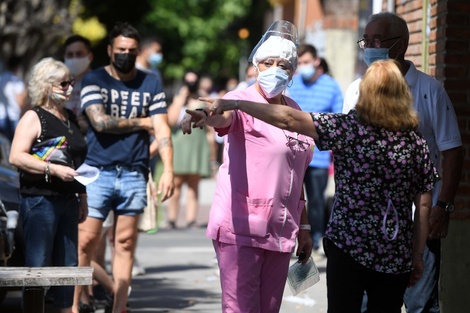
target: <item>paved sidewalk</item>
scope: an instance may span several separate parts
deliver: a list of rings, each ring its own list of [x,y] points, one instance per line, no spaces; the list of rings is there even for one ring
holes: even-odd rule
[[[205,235],[205,227],[192,229],[160,230],[154,234],[140,234],[136,255],[140,264],[146,271],[145,275],[135,277],[132,282],[132,291],[128,302],[132,313],[161,312],[187,313],[191,312],[210,313],[221,312],[220,287],[219,283],[218,270],[211,242]],[[294,298],[287,285],[280,313],[315,313],[326,312],[326,287],[325,272],[326,258],[315,254],[314,259],[320,271],[320,282]],[[199,226],[207,223],[208,214],[215,184],[213,178],[201,181],[201,208],[198,218]],[[0,305],[0,313],[20,313],[21,292],[16,291],[8,294],[3,305]],[[181,216],[180,225],[184,225],[184,205]],[[103,309],[96,312],[102,313]]]
[[[180,313],[191,312],[221,312],[220,295],[220,288],[217,265],[211,242],[205,235],[205,227],[193,229],[161,230],[155,234],[142,234],[139,238],[137,256],[140,263],[146,270],[146,274],[133,278],[132,291],[129,302],[133,312],[176,312]],[[320,272],[320,282],[297,296],[293,296],[287,284],[281,309],[281,313],[306,312],[313,313],[326,312],[326,284],[325,271],[326,259],[320,255],[314,255],[314,259]],[[202,180],[200,187],[201,193],[200,198],[201,208],[197,221],[199,225],[206,226],[215,183],[213,179]],[[184,225],[184,204],[180,214],[179,225]],[[181,200],[183,205],[185,195],[183,191]],[[294,257],[292,263],[296,262]]]

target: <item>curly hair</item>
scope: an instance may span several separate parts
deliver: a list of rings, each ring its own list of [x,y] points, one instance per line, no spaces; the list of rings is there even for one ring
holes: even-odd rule
[[[376,61],[372,63],[366,72],[360,84],[360,94],[356,108],[357,112],[362,120],[371,125],[382,127],[394,131],[398,131],[413,130],[417,128],[419,122],[417,113],[413,106],[412,96],[409,87],[400,71],[399,63],[392,59]]]
[[[31,100],[32,106],[42,106],[47,104],[52,87],[52,84],[71,79],[71,75],[69,70],[64,63],[49,57],[41,60],[33,67],[31,73],[28,85],[29,93]]]

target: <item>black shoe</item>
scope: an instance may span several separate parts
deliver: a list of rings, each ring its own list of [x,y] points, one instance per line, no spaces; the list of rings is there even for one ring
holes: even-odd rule
[[[94,306],[90,304],[80,303],[79,306],[79,313],[94,313],[95,311],[95,310]]]
[[[197,228],[198,227],[195,221],[190,221],[192,222],[188,222],[186,226],[186,228],[191,229]]]
[[[106,294],[106,304],[104,309],[104,313],[112,313],[114,301],[114,295],[110,295]]]

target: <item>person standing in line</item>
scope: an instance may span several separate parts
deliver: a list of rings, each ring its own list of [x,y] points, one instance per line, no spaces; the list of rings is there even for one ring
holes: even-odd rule
[[[143,71],[156,75],[163,85],[163,80],[160,72],[158,68],[163,61],[162,46],[161,40],[158,37],[152,36],[150,37],[146,37],[142,39],[139,45],[139,54],[136,60],[136,68]],[[149,197],[153,197],[154,201],[159,202],[156,198],[156,189],[154,181],[156,168],[159,160],[158,149],[158,143],[153,136],[151,136],[150,153],[150,174],[148,183],[150,192]],[[132,272],[133,277],[146,274],[145,268],[141,266],[136,256],[135,256]],[[146,218],[144,214],[141,218]]]
[[[443,180],[434,187],[430,224],[431,229],[424,253],[424,263],[425,267],[423,277],[417,284],[407,290],[404,297],[405,306],[408,313],[434,313],[440,311],[439,305],[438,282],[440,274],[441,240],[447,236],[450,216],[454,210],[454,200],[459,184],[463,162],[463,149],[455,113],[451,102],[443,86],[435,79],[417,69],[411,61],[404,59],[409,43],[409,32],[405,19],[389,11],[371,15],[365,29],[364,38],[358,41],[359,47],[364,49],[364,60],[369,67],[375,61],[389,58],[397,60],[401,66],[401,71],[411,90],[415,107],[420,118],[419,129],[428,143],[433,162],[439,169]],[[354,107],[360,94],[358,88],[360,78],[349,86],[346,92],[343,112],[347,112]]]
[[[206,108],[199,110],[188,110],[181,124],[184,133],[192,133],[191,123],[200,121],[199,127],[205,124],[213,126],[219,134],[226,136],[223,162],[219,169],[206,235],[212,239],[219,266],[222,292],[222,312],[257,312],[274,313],[279,312],[287,276],[290,259],[297,243],[296,255],[305,254],[304,264],[311,255],[312,245],[302,185],[304,174],[313,154],[312,139],[295,132],[281,130],[239,111],[228,111],[221,115],[210,115]],[[280,20],[273,23],[252,52],[250,58],[257,70],[257,82],[248,88],[227,93],[223,98],[236,99],[236,103],[246,100],[260,102],[269,111],[277,102],[300,112],[299,106],[290,98],[283,94],[297,67],[297,31],[294,25],[287,21]]]
[[[299,46],[298,54],[299,66],[297,70],[297,74],[293,76],[293,85],[287,89],[289,96],[297,102],[303,111],[323,113],[336,113],[341,112],[343,104],[343,98],[341,90],[337,82],[330,76],[324,73],[323,69],[320,65],[321,61],[317,55],[317,51],[315,47],[309,44],[303,44]],[[307,197],[307,203],[309,222],[312,228],[311,232],[314,250],[319,251],[325,231],[325,217],[327,210],[325,195],[329,177],[329,170],[331,163],[331,155],[330,151],[320,151],[315,145],[313,158],[306,172],[304,180]]]
[[[201,177],[210,177],[211,173],[210,163],[211,151],[211,146],[214,141],[214,132],[212,128],[206,127],[202,129],[195,130],[194,135],[190,137],[184,135],[179,124],[187,109],[195,109],[203,107],[205,104],[198,100],[199,91],[199,76],[196,72],[188,71],[183,78],[184,83],[168,109],[168,115],[169,123],[172,127],[172,137],[174,145],[174,155],[175,190],[173,196],[169,199],[167,223],[170,229],[176,229],[180,208],[180,200],[183,184],[187,184],[186,201],[186,228],[190,228],[197,227],[196,221],[199,208],[199,188]]]
[[[147,203],[146,189],[149,167],[149,154],[150,136],[149,131],[153,131],[158,144],[164,170],[158,185],[158,191],[163,202],[173,194],[173,152],[170,129],[168,123],[165,96],[161,82],[156,76],[136,69],[135,61],[138,54],[140,37],[136,29],[127,23],[117,23],[109,34],[108,54],[110,58],[110,64],[92,71],[83,78],[81,95],[82,109],[90,124],[86,137],[89,150],[85,163],[100,168],[100,174],[97,180],[87,186],[91,192],[88,199],[89,207],[88,217],[79,229],[79,266],[89,266],[91,257],[101,235],[102,225],[111,209],[115,216],[114,257],[112,267],[114,286],[114,305],[110,312],[117,313],[126,312],[126,305],[131,279],[131,273],[138,232],[137,227],[139,217]]]
[[[341,313],[360,312],[364,290],[369,294],[368,312],[400,313],[403,303],[403,295],[407,286],[413,286],[423,274],[423,253],[429,231],[429,219],[431,207],[431,190],[439,178],[425,139],[417,130],[419,119],[412,102],[412,96],[395,60],[377,61],[369,67],[360,85],[360,95],[356,109],[347,114],[337,113],[309,113],[296,110],[283,105],[273,105],[269,108],[261,103],[237,100],[234,96],[231,100],[211,100],[211,116],[217,117],[231,110],[238,110],[282,129],[299,132],[312,137],[320,149],[332,150],[334,155],[336,190],[332,212],[325,235],[324,245],[327,258],[328,313]],[[413,222],[412,204],[416,205]],[[200,122],[192,127],[198,127]]]
[[[158,66],[162,63],[163,59],[162,48],[161,41],[156,37],[147,37],[142,39],[140,43],[140,52],[136,60],[136,65],[137,69],[153,73],[159,76],[161,76]]]
[[[91,43],[87,38],[79,35],[72,35],[65,40],[63,47],[63,52],[64,62],[74,79],[74,87],[65,107],[72,110],[77,117],[81,132],[85,136],[88,129],[88,123],[81,111],[81,105],[80,96],[83,76],[91,70],[90,65],[93,59]],[[113,293],[112,289],[113,283],[105,269],[104,256],[104,248],[96,251],[91,264],[94,268],[94,278],[111,294]],[[83,293],[81,297],[75,296],[73,301],[80,301],[80,304],[77,303],[73,304],[79,306],[79,313],[86,313],[94,311],[90,305],[88,297]]]
[[[64,52],[64,63],[69,69],[74,78],[75,84],[72,94],[67,104],[67,108],[71,109],[78,117],[79,124],[84,136],[86,133],[88,128],[88,124],[81,111],[81,101],[80,99],[81,87],[83,76],[91,70],[90,64],[93,60],[93,55],[91,43],[87,38],[79,35],[72,35],[66,39],[63,46]]]
[[[156,75],[157,75],[159,80],[163,83],[162,77],[158,67],[161,63],[163,59],[162,48],[161,41],[156,37],[148,37],[141,40],[139,47],[139,54],[136,59],[136,68],[142,71]],[[158,144],[156,140],[152,136],[152,141],[150,147],[151,161],[150,168],[153,175],[158,159]]]
[[[23,59],[17,56],[11,56],[7,62],[6,71],[0,74],[0,134],[4,135],[11,142],[13,138],[16,127],[22,115],[27,109],[27,90],[24,83],[17,75],[20,66]]]
[[[252,63],[250,63],[246,66],[245,71],[245,76],[244,80],[240,81],[235,89],[236,90],[244,89],[247,88],[255,83],[256,81],[257,74],[256,69]]]
[[[25,113],[19,122],[11,147],[10,163],[18,168],[20,173],[20,192],[21,196],[20,217],[22,221],[25,247],[25,266],[30,267],[59,266],[77,266],[78,262],[77,250],[78,244],[78,224],[85,220],[88,212],[86,188],[73,178],[79,174],[75,170],[84,162],[87,151],[87,146],[79,128],[77,119],[73,112],[65,107],[73,88],[73,79],[71,73],[63,63],[52,58],[44,58],[33,67],[29,83],[29,91],[33,107]],[[53,300],[53,306],[60,309],[60,313],[71,313],[72,309],[74,286],[54,286],[48,292]],[[64,155],[59,161],[54,155]],[[67,150],[61,153],[56,151]]]

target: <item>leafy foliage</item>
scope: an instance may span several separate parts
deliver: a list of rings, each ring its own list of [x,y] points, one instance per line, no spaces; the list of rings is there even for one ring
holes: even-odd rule
[[[189,69],[196,70],[203,74],[208,74],[216,78],[238,77],[240,59],[245,59],[264,31],[264,14],[270,7],[269,2],[265,0],[140,0],[136,1],[120,0],[107,1],[85,0],[0,0],[0,59],[6,60],[10,55],[17,54],[24,56],[25,61],[23,68],[25,72],[42,57],[53,55],[61,58],[60,49],[65,38],[73,33],[72,26],[81,25],[79,18],[86,22],[98,17],[99,23],[95,21],[96,25],[104,24],[107,32],[119,21],[127,21],[137,28],[143,36],[156,36],[162,39],[164,59],[161,69],[163,76],[167,82],[181,78],[184,72]],[[106,52],[107,39],[105,37],[94,46],[94,67],[101,66],[110,62]],[[92,29],[89,22],[81,34],[93,40],[101,37],[102,29]],[[250,36],[244,40],[238,37],[238,30],[244,27],[250,31]]]
[[[79,0],[5,0],[0,2],[0,59],[5,61],[13,55],[22,56],[24,61],[22,65],[23,73],[26,73],[31,65],[35,64],[40,59],[46,56],[54,55],[60,47],[62,39],[71,33],[71,24],[78,14]]]
[[[192,69],[210,74],[214,76],[232,76],[238,73],[238,61],[240,54],[248,44],[239,38],[233,26],[238,20],[246,16],[252,0],[194,0],[184,1],[162,0],[153,0],[152,4],[155,9],[147,14],[142,25],[144,32],[149,33],[155,32],[164,39],[164,51],[166,66],[163,77],[181,77],[186,69]]]

